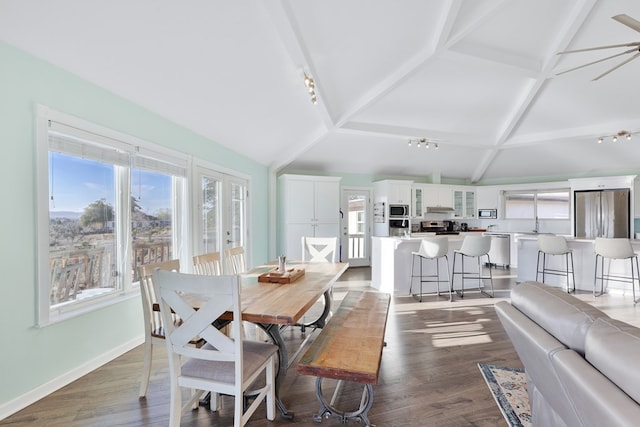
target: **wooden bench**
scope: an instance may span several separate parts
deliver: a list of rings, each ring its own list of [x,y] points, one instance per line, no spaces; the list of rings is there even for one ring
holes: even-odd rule
[[[316,394],[320,404],[320,410],[314,417],[314,421],[321,422],[324,416],[338,416],[344,423],[348,419],[362,420],[366,426],[370,426],[367,414],[373,403],[373,385],[377,384],[379,372],[390,300],[390,294],[369,291],[349,291],[337,311],[331,318],[297,364],[297,373],[316,376]],[[334,397],[329,404],[323,397],[321,383],[323,378],[329,378],[339,380],[336,390],[338,393],[343,380],[363,384],[364,388],[360,407],[353,412],[341,411],[333,407]]]

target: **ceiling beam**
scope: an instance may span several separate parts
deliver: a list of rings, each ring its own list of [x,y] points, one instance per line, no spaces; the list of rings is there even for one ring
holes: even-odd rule
[[[354,122],[349,122],[344,124],[341,128],[337,129],[336,132],[348,134],[354,134],[371,136],[396,137],[400,139],[404,139],[415,138],[421,135],[430,135],[426,139],[432,142],[442,143],[443,145],[473,148],[477,148],[482,143],[477,136],[446,132],[431,129],[404,127],[374,123]],[[493,143],[487,142],[487,148],[491,147]]]
[[[416,73],[430,61],[443,45],[453,25],[456,16],[461,4],[461,0],[451,0],[446,3],[445,10],[441,16],[436,27],[433,31],[434,35],[432,43],[426,46],[409,60],[402,64],[392,73],[385,78],[381,80],[348,108],[336,121],[336,127],[343,127],[351,118],[371,105],[406,81]]]
[[[543,62],[543,67],[539,76],[534,82],[528,82],[524,87],[518,102],[514,106],[501,129],[496,136],[496,147],[502,146],[508,139],[511,135],[513,131],[522,121],[535,99],[541,91],[550,75],[552,69],[558,61],[557,52],[565,49],[582,26],[593,8],[597,0],[584,0],[578,2],[569,15],[564,25],[559,31],[559,37],[551,44]],[[481,162],[472,174],[471,182],[476,182],[480,180],[490,165],[490,162]],[[494,149],[487,157],[495,158],[497,154],[497,150]]]

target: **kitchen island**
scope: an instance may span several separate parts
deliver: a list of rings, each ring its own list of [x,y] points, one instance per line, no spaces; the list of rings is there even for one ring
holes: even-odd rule
[[[381,291],[398,295],[410,295],[411,282],[412,252],[417,252],[423,237],[435,236],[435,233],[420,233],[405,237],[372,237],[372,286]],[[466,232],[459,235],[447,235],[449,246],[448,250],[449,268],[453,268],[453,256],[454,250],[460,249]],[[423,275],[435,274],[436,270],[435,261],[424,261],[423,270]],[[423,294],[437,292],[437,283],[423,283]],[[443,258],[440,262],[440,273],[443,280],[447,280],[446,263]],[[414,293],[419,291],[419,277],[414,279]],[[466,283],[466,288],[471,289],[477,284],[469,279]],[[448,283],[440,283],[440,289],[448,292]],[[460,282],[457,278],[454,289],[460,289]],[[415,268],[417,274],[419,270],[417,258]]]
[[[580,239],[565,235],[569,247],[573,252],[575,273],[576,289],[584,291],[593,291],[595,268],[595,256],[593,244],[594,239]],[[516,241],[519,262],[517,272],[517,282],[536,280],[536,267],[538,252],[537,235],[518,235]],[[604,265],[609,274],[631,276],[631,263],[627,260],[617,260],[610,263],[607,259]],[[604,284],[605,291],[610,290],[632,294],[631,284],[612,281],[607,284],[606,280]],[[554,269],[565,270],[565,256],[547,256],[547,266]],[[564,288],[567,280],[562,276],[546,275],[545,283]],[[630,240],[635,252],[640,254],[640,240]],[[600,281],[596,288],[600,290]]]

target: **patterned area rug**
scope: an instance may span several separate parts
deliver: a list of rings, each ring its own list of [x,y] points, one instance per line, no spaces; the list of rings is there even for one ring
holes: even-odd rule
[[[523,370],[478,363],[479,368],[505,419],[511,427],[531,427],[531,414],[526,385],[526,378]]]

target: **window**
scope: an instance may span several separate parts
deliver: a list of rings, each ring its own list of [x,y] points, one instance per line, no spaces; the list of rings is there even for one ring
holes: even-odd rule
[[[151,144],[41,107],[38,112],[38,238],[39,326],[86,311],[137,291],[137,269],[141,265],[180,257],[182,243],[186,236],[181,218],[186,214],[185,193],[188,161],[186,157],[160,150]]]
[[[505,219],[569,219],[569,201],[570,189],[559,189],[561,190],[529,191],[510,191],[504,193],[505,213]]]

